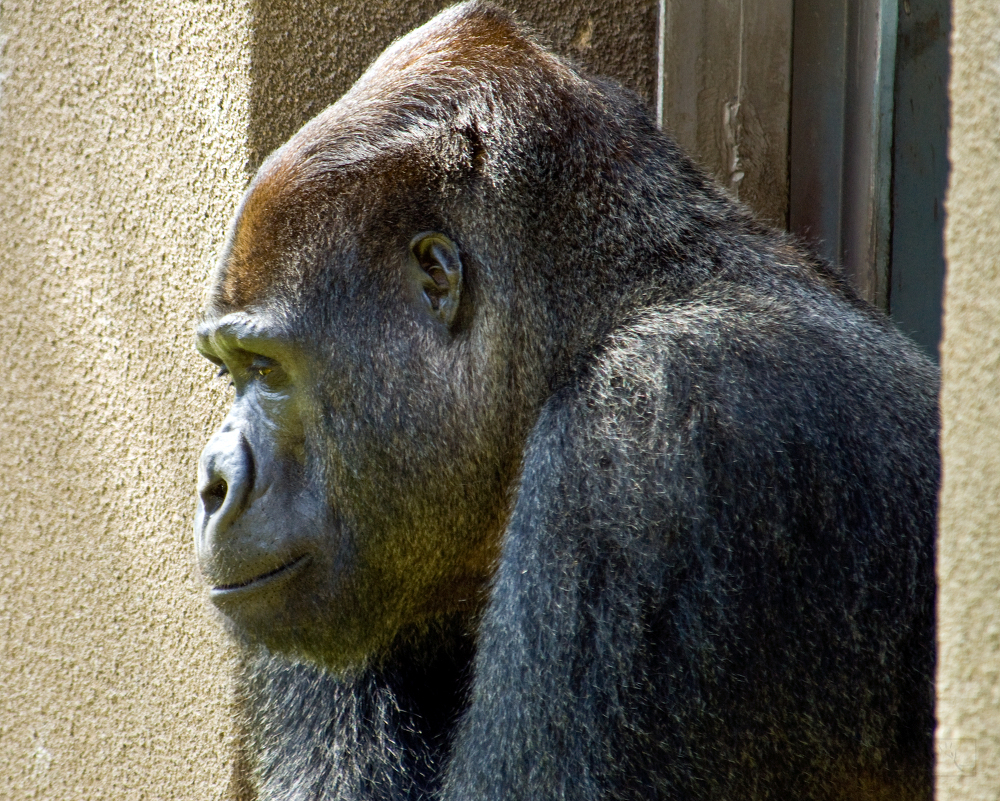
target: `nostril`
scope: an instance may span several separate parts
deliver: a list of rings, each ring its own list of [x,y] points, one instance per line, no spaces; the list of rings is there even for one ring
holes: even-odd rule
[[[227,428],[216,433],[206,446],[198,465],[198,517],[200,526],[213,537],[220,536],[242,514],[254,485],[255,473],[254,459],[247,439],[240,430]]]
[[[222,479],[218,479],[206,488],[202,493],[202,500],[204,507],[206,518],[212,516],[223,504],[226,498],[228,490],[228,486],[226,481]]]

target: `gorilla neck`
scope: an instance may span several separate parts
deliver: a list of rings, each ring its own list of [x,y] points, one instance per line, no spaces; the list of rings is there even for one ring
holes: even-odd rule
[[[431,798],[440,788],[441,772],[447,759],[449,735],[465,705],[474,649],[466,617],[449,619],[420,636],[405,637],[384,662],[347,677],[334,676],[310,665],[294,664],[263,652],[247,661],[238,690],[243,711],[244,757],[254,760],[242,767],[249,776],[235,778],[258,786],[261,798],[283,798],[293,789],[315,799],[364,798]]]

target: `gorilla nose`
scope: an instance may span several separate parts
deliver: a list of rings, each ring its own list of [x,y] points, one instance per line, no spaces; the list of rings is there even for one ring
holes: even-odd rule
[[[200,499],[196,527],[199,537],[199,546],[202,546],[205,535],[210,526],[217,533],[221,533],[241,514],[253,487],[254,479],[254,463],[248,442],[240,430],[228,430],[216,433],[205,448],[199,463],[198,490]]]

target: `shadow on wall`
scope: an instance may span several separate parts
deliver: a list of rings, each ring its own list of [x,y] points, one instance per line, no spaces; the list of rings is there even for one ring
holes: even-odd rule
[[[431,18],[434,14],[453,3],[446,0],[399,0],[390,4],[353,1],[334,5],[324,0],[257,0],[253,7],[254,20],[251,50],[251,91],[247,173],[253,176],[262,161],[305,123],[345,93],[364,70],[393,40]],[[652,105],[656,81],[656,5],[628,3],[617,0],[583,0],[555,2],[532,1],[505,4],[535,27],[554,50],[579,62],[588,72],[617,79]]]

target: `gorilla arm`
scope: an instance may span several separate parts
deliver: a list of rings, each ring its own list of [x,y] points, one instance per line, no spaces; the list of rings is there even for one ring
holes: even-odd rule
[[[926,709],[926,666],[906,665],[906,640],[920,635],[932,612],[932,597],[899,584],[903,576],[931,570],[932,552],[899,521],[858,516],[858,493],[890,492],[897,428],[886,423],[898,385],[857,392],[870,407],[842,411],[837,403],[859,382],[858,369],[819,324],[729,299],[650,313],[612,341],[580,377],[549,400],[530,439],[518,498],[480,635],[471,702],[453,753],[445,798],[527,798],[546,793],[563,798],[745,797],[755,784],[812,799],[823,785],[837,798],[866,782],[893,797],[918,797],[927,777],[905,768],[926,763],[919,743],[912,754],[899,741],[905,722],[884,719],[885,710]],[[867,440],[871,464],[857,464],[858,440]],[[932,426],[932,397],[923,412]],[[933,479],[918,492],[933,492]],[[878,508],[870,497],[861,508]]]
[[[680,426],[663,421],[672,441],[662,443],[656,465],[648,463],[654,455],[600,427],[616,423],[615,410],[592,411],[590,391],[579,384],[555,394],[544,409],[529,442],[517,504],[508,529],[488,611],[481,626],[471,704],[456,745],[445,798],[537,798],[538,788],[551,788],[556,797],[580,799],[602,798],[618,774],[643,798],[643,783],[654,774],[637,763],[654,755],[621,747],[643,728],[636,705],[665,703],[667,699],[641,698],[649,625],[662,593],[664,540],[682,532],[685,513],[697,509],[697,498],[683,499],[683,493],[698,493],[700,481],[683,468],[686,456],[698,453]],[[648,497],[651,481],[688,472],[654,508]],[[635,422],[635,410],[619,409]]]

